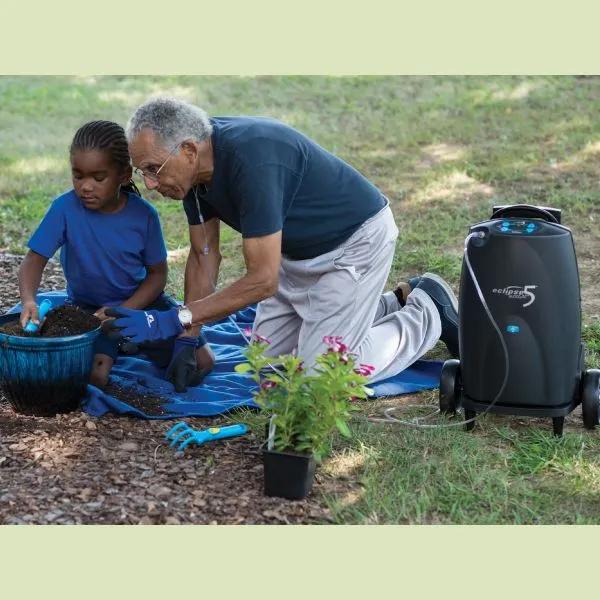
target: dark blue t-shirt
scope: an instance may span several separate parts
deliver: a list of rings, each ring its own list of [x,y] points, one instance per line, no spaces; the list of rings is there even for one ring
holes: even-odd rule
[[[67,282],[67,294],[72,301],[93,306],[117,306],[132,296],[146,275],[146,265],[151,266],[166,260],[167,254],[157,211],[148,201],[130,192],[126,205],[117,213],[107,214],[85,208],[74,191],[72,190],[55,199],[28,243],[29,249],[50,259],[60,247],[60,259]]]
[[[311,258],[332,250],[349,238],[364,222],[382,209],[387,203],[381,192],[358,171],[295,129],[274,120],[260,117],[220,117],[211,119],[214,129],[212,140],[214,152],[214,170],[209,188],[204,194],[196,187],[203,219],[218,218],[242,234],[244,238],[265,236],[282,230],[282,253],[293,259]],[[184,206],[190,226],[200,223],[193,189],[184,198]]]

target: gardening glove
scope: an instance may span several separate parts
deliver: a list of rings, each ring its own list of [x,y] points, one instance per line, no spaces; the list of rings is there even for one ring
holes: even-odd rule
[[[105,311],[106,316],[116,318],[102,321],[102,327],[109,337],[116,339],[125,337],[134,342],[156,341],[178,336],[184,329],[179,319],[177,307],[166,311],[149,310],[149,311],[112,307]]]
[[[173,383],[176,392],[185,392],[188,386],[192,387],[200,384],[209,371],[198,369],[196,359],[196,350],[199,340],[195,337],[185,336],[176,338],[174,345],[172,357],[166,371],[167,379]]]
[[[119,351],[124,354],[129,356],[133,356],[139,354],[140,348],[138,344],[131,342],[127,340],[123,340],[120,344]]]

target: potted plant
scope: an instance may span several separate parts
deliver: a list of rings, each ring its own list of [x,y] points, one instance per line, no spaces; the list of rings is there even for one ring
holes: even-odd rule
[[[323,354],[317,356],[313,369],[305,369],[301,358],[294,354],[282,355],[276,359],[264,356],[270,341],[255,333],[243,353],[248,362],[238,365],[235,371],[250,374],[257,384],[257,388],[254,392],[254,401],[270,414],[269,431],[266,447],[263,451],[265,495],[298,500],[307,496],[312,487],[316,463],[321,461],[335,430],[347,437],[351,436],[348,423],[355,408],[353,402],[360,398],[366,398],[370,391],[364,385],[375,368],[363,364],[357,365],[355,356],[350,353],[340,337],[326,336],[323,340],[327,347]]]

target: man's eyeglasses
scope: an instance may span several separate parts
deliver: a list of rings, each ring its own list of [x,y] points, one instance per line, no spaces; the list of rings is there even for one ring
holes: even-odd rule
[[[175,149],[170,152],[167,158],[159,167],[151,166],[144,169],[136,168],[134,169],[134,173],[135,173],[142,178],[148,178],[158,182],[159,178],[159,173],[167,163],[173,155],[180,147],[176,147]]]

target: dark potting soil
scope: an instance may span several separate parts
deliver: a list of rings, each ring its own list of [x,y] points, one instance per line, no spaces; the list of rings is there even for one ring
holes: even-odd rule
[[[149,392],[145,392],[143,388],[144,383],[142,379],[138,381],[139,385],[134,387],[121,385],[109,378],[109,382],[103,391],[107,394],[150,416],[155,416],[168,415],[173,414],[161,408],[165,401],[165,399],[159,396],[154,395]]]
[[[100,326],[101,322],[98,318],[77,307],[68,305],[64,305],[53,309],[48,313],[44,322],[39,332],[31,333],[24,331],[18,320],[9,322],[0,327],[0,331],[9,335],[21,337],[62,337],[82,334],[95,329]]]

